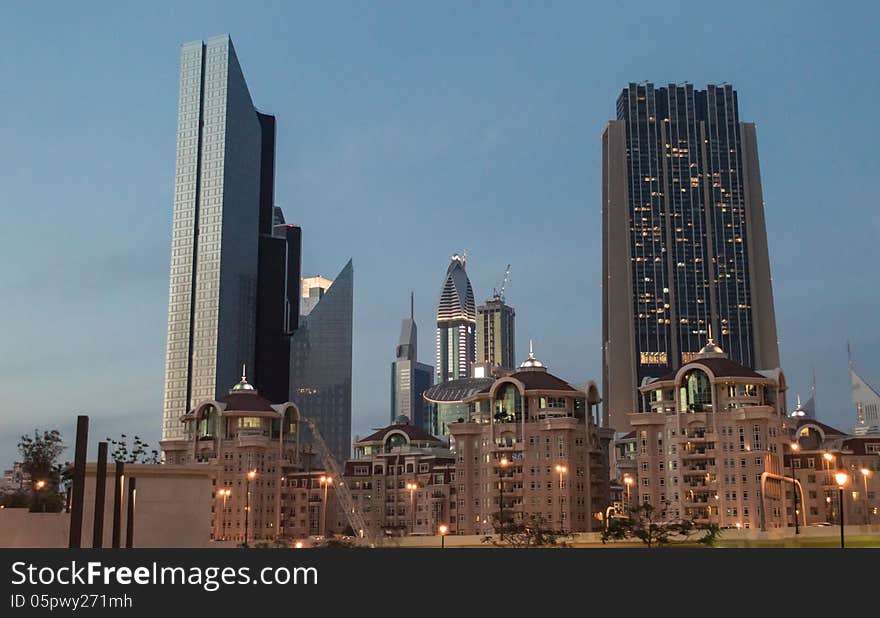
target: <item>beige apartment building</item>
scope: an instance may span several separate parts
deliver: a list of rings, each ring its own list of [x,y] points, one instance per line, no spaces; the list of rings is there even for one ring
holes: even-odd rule
[[[382,536],[423,535],[437,535],[438,525],[450,523],[450,489],[454,471],[454,458],[441,440],[412,425],[397,423],[378,430],[374,433],[354,443],[355,458],[347,462],[345,468],[345,481],[368,526]]]
[[[225,396],[201,402],[182,418],[184,426],[184,439],[162,441],[161,446],[168,464],[202,464],[213,469],[214,485],[211,529],[213,539],[249,543],[286,536],[281,515],[282,478],[286,467],[294,469],[306,466],[299,444],[300,415],[296,405],[290,402],[275,405],[262,397],[243,375],[240,382],[233,386]]]
[[[448,427],[455,453],[455,473],[451,480],[451,532],[459,534],[491,534],[494,530],[493,523],[503,511],[505,521],[523,521],[539,516],[549,528],[571,532],[598,530],[610,501],[608,447],[614,432],[603,427],[599,417],[600,397],[594,383],[582,391],[553,375],[531,354],[516,372],[504,376],[467,398],[468,416],[464,422],[451,423]]]
[[[635,433],[638,474],[638,500],[655,506],[666,519],[692,519],[725,527],[769,529],[786,526],[783,457],[788,439],[786,426],[785,379],[781,370],[754,371],[732,361],[710,338],[708,344],[690,361],[674,372],[647,382],[640,387],[645,412],[630,414],[629,420]]]
[[[800,484],[796,500],[791,488],[787,487],[787,516],[791,526],[794,521],[793,514],[796,505],[801,524],[839,523],[840,496],[835,475],[839,472],[847,473],[843,503],[845,524],[880,524],[880,439],[880,435],[850,435],[813,419],[801,417],[793,429],[795,448],[786,448],[786,475],[795,477]]]

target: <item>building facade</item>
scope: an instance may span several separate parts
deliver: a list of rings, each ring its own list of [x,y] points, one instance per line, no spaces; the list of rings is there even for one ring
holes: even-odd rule
[[[793,419],[792,438],[797,447],[787,449],[785,475],[796,478],[799,484],[797,498],[789,484],[786,495],[788,519],[793,522],[796,507],[800,522],[809,525],[821,523],[840,523],[840,499],[835,474],[842,471],[849,475],[844,490],[844,520],[846,525],[880,524],[880,435],[852,435],[810,418]]]
[[[431,433],[439,437],[449,439],[449,427],[452,423],[463,422],[469,418],[469,406],[465,401],[471,396],[485,389],[494,382],[495,377],[478,377],[463,378],[434,385],[425,391],[423,397],[430,406],[431,412]]]
[[[851,384],[852,401],[856,411],[856,418],[857,424],[852,432],[858,435],[880,435],[880,393],[857,373],[850,355],[849,366]]]
[[[384,536],[421,535],[435,535],[440,524],[450,522],[450,496],[451,480],[454,475],[453,456],[438,439],[419,428],[405,423],[396,423],[381,429],[354,443],[355,457],[346,463],[344,476],[353,498],[369,527]]]
[[[603,397],[614,429],[627,432],[626,415],[639,410],[638,388],[645,379],[659,377],[689,362],[712,333],[734,362],[750,368],[779,367],[779,357],[755,125],[739,121],[737,93],[729,84],[696,90],[690,84],[661,87],[633,83],[624,88],[617,101],[617,119],[608,123],[602,135],[603,168],[602,189],[603,243]]]
[[[402,320],[399,342],[396,348],[396,358],[391,367],[391,402],[390,419],[393,424],[401,417],[405,417],[408,422],[424,430],[431,430],[430,406],[423,396],[425,391],[433,385],[433,368],[417,361],[417,328],[414,318],[412,297],[410,318]]]
[[[455,455],[455,476],[452,480],[454,534],[488,534],[493,532],[496,522],[533,522],[539,519],[547,528],[569,532],[600,530],[606,508],[610,504],[608,447],[614,433],[600,426],[598,389],[592,383],[587,392],[580,391],[551,373],[531,354],[516,372],[499,378],[480,391],[466,398],[468,414],[464,421],[448,424]]]
[[[512,371],[516,367],[515,352],[515,310],[504,302],[503,296],[497,295],[477,308],[477,325],[476,329],[477,351],[477,363],[485,363]]]
[[[266,371],[267,387],[274,391],[285,390],[284,375],[270,370],[289,356],[287,336],[296,325],[282,318],[287,301],[286,283],[300,274],[286,272],[290,264],[298,264],[298,236],[273,235],[274,197],[275,118],[256,111],[230,39],[226,35],[182,45],[169,295],[168,332],[162,430],[163,441],[182,438],[185,430],[179,420],[199,401],[220,397],[226,385],[234,382],[242,362],[250,367],[258,383]],[[277,262],[282,253],[291,255],[290,261]],[[257,349],[272,340],[273,345]],[[273,268],[261,270],[269,262]]]
[[[211,527],[213,539],[249,544],[285,535],[281,514],[281,480],[286,466],[300,468],[310,463],[302,457],[301,444],[300,412],[294,403],[272,404],[259,393],[243,374],[240,381],[221,397],[201,401],[182,418],[185,429],[184,438],[162,441],[167,463],[185,465],[201,464],[213,471],[213,505]]]
[[[781,370],[755,371],[733,361],[710,339],[708,344],[690,361],[675,371],[647,382],[640,388],[644,412],[631,414],[629,419],[636,434],[638,481],[637,499],[654,507],[667,520],[689,519],[726,527],[769,529],[786,526],[783,469],[784,450],[788,441],[786,425],[785,380]]]
[[[350,259],[307,315],[301,316],[299,327],[292,337],[292,351],[289,399],[296,404],[302,416],[314,421],[337,462],[343,462],[349,458],[351,451],[352,383],[353,267]],[[308,427],[303,429],[303,444],[313,441]]]
[[[437,314],[436,353],[436,384],[469,376],[471,364],[476,361],[476,312],[473,291],[466,270],[466,256],[452,255],[441,291]]]

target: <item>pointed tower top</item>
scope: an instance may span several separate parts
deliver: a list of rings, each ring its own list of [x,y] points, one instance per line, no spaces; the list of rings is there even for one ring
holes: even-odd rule
[[[727,357],[724,352],[713,340],[711,320],[708,326],[708,337],[706,345],[698,352],[696,356],[697,358],[716,357]]]
[[[527,360],[523,362],[520,366],[521,369],[536,368],[544,368],[543,363],[537,359],[534,354],[533,347],[533,342],[531,338],[529,340],[529,355]]]
[[[244,363],[242,366],[242,374],[240,382],[233,386],[232,391],[255,391],[254,386],[248,383],[246,375],[246,366]]]
[[[410,319],[414,321],[414,293],[415,292],[411,291],[411,308]]]

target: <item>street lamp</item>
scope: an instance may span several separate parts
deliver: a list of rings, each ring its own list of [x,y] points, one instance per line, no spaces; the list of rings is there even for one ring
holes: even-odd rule
[[[629,474],[625,474],[623,478],[624,483],[626,487],[627,495],[627,514],[631,513],[631,501],[630,488],[634,482],[634,478]]]
[[[835,479],[838,484],[840,512],[840,547],[845,548],[844,533],[844,502],[843,504],[844,497],[843,490],[844,486],[849,480],[849,475],[842,471],[835,474]]]
[[[555,467],[556,472],[559,474],[559,490],[560,494],[559,499],[560,521],[560,531],[564,531],[564,525],[563,498],[563,476],[567,471],[567,467],[558,463]]]
[[[500,539],[503,540],[504,522],[504,496],[503,498],[504,481],[503,477],[504,471],[509,464],[509,460],[505,457],[500,458],[499,483],[500,501],[499,506],[499,515],[501,526]]]
[[[870,506],[868,502],[868,477],[872,474],[871,470],[865,467],[861,467],[860,472],[862,475],[864,483],[864,490],[865,512],[865,521],[866,525],[870,523],[869,512]]]
[[[798,508],[799,504],[797,486],[793,464],[794,454],[799,450],[800,446],[797,442],[792,442],[789,444],[790,450],[790,457],[789,461],[792,480],[793,500],[794,500],[793,509],[793,513],[795,525],[795,531],[796,535],[799,534],[799,527]]]
[[[441,537],[441,549],[445,548],[445,537],[448,532],[448,528],[446,524],[442,524],[438,526],[438,531]]]
[[[46,481],[42,480],[37,480],[34,485],[37,491],[44,489],[46,485]],[[42,511],[45,512],[46,510],[46,504],[44,499],[40,498],[39,502],[40,501],[42,505]]]
[[[227,500],[231,493],[231,489],[227,488],[222,488],[218,490],[218,494],[223,498],[223,509],[221,513],[221,531],[220,540],[225,540],[225,513],[227,505]]]
[[[333,483],[333,477],[328,475],[329,476],[322,475],[319,479],[320,484],[323,486],[323,495],[322,518],[321,535],[326,537],[326,522],[327,500],[328,489],[329,485]]]
[[[248,528],[249,522],[250,500],[250,482],[255,479],[257,473],[255,469],[248,472],[246,478],[246,495],[245,520],[244,547],[248,547]]]
[[[410,493],[410,506],[412,522],[410,532],[411,536],[414,532],[415,522],[414,497],[414,492],[419,486],[415,483],[406,483],[406,488]]]

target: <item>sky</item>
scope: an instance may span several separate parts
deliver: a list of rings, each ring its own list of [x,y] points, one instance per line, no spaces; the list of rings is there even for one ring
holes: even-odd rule
[[[738,90],[741,120],[756,122],[781,354],[792,407],[797,393],[808,397],[811,367],[816,369],[819,419],[847,429],[856,421],[850,399],[846,344],[850,339],[857,368],[868,381],[880,387],[878,153],[880,130],[874,117],[880,95],[880,9],[875,3],[767,2],[705,3],[450,2],[22,3],[0,7],[0,320],[0,468],[15,460],[18,437],[37,428],[59,428],[72,451],[76,414],[91,415],[91,442],[125,433],[158,445],[163,389],[180,44],[229,32],[257,108],[277,116],[276,202],[303,231],[303,273],[333,277],[351,256],[355,274],[353,435],[388,424],[390,368],[401,323],[413,290],[421,361],[434,364],[434,315],[450,254],[465,251],[477,302],[487,299],[512,264],[506,299],[517,311],[517,358],[526,358],[529,338],[551,372],[574,383],[600,378],[601,130],[615,115],[615,99],[628,82],[731,84]]]

